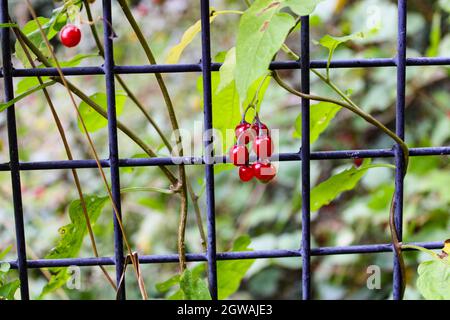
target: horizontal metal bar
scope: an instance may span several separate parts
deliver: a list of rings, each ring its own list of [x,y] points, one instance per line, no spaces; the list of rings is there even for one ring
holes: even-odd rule
[[[201,63],[195,63],[193,64],[153,65],[142,65],[114,66],[114,73],[120,74],[178,73],[195,72],[201,72]],[[395,58],[375,58],[371,59],[351,59],[335,60],[331,62],[330,68],[356,68],[387,67],[396,67],[396,62]],[[450,65],[450,57],[415,57],[406,59],[406,66],[429,66]],[[52,76],[58,76],[58,70],[55,68],[39,68],[35,69],[13,69],[13,77]],[[61,68],[66,76],[93,75],[104,75],[104,70],[103,66],[86,66],[80,67]],[[298,61],[276,61],[271,64],[270,68],[274,70],[297,69],[301,69],[301,63]],[[316,68],[321,69],[326,68],[327,60],[312,60],[310,64],[310,68]],[[218,71],[221,66],[220,62],[211,64],[212,71]],[[3,73],[0,68],[0,77],[3,77]]]
[[[331,151],[320,151],[311,153],[311,160],[347,159],[356,158],[381,158],[394,157],[394,151],[389,149],[373,149],[369,150],[353,150]],[[182,161],[187,165],[203,165],[205,160],[201,157],[159,157],[157,158],[127,158],[119,160],[119,167],[147,167],[164,165],[165,166],[177,165]],[[26,171],[39,170],[75,169],[92,168],[97,168],[95,160],[88,160],[62,160],[29,162],[22,162],[19,164],[20,170]],[[431,156],[450,155],[450,147],[427,147],[423,148],[410,148],[410,156]],[[288,161],[301,161],[300,153],[282,153],[272,157],[273,161],[287,162]],[[221,163],[228,162],[226,156],[215,156],[216,163]],[[0,166],[0,171],[9,171],[10,167],[9,163],[2,163]],[[99,161],[104,168],[108,168],[110,165],[108,159],[103,159]]]
[[[100,257],[98,258],[78,258],[56,259],[46,259],[28,260],[27,263],[28,268],[36,268],[65,267],[74,265],[81,266],[114,265],[114,257]],[[369,244],[367,245],[339,246],[337,247],[321,247],[311,249],[311,255],[316,256],[338,255],[345,254],[358,254],[375,253],[392,252],[392,244]],[[223,260],[256,259],[277,258],[301,257],[301,250],[286,250],[279,249],[275,250],[264,250],[233,252],[227,252],[217,253],[217,260]],[[161,254],[157,255],[145,255],[138,257],[141,264],[165,263],[179,263],[178,254]],[[415,242],[406,244],[420,246],[429,249],[439,249],[443,247],[443,242]],[[202,253],[191,253],[186,256],[187,260],[191,262],[200,261],[206,261],[206,255]],[[17,269],[17,261],[6,261],[13,269]],[[411,251],[411,249],[406,249],[403,251]]]

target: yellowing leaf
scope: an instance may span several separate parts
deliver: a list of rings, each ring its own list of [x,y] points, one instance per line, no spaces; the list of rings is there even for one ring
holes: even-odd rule
[[[444,244],[444,246],[442,250],[442,251],[448,255],[450,255],[450,239],[447,239]]]
[[[171,49],[166,60],[166,64],[176,64],[179,60],[182,53],[188,45],[192,42],[195,37],[201,30],[201,20],[198,20],[195,24],[188,28],[184,33],[179,43],[173,47]],[[217,14],[213,14],[210,18],[210,23],[212,23],[217,16]]]

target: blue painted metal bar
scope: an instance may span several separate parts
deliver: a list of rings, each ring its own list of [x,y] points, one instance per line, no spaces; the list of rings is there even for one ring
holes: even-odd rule
[[[211,65],[210,20],[210,13],[209,0],[201,0],[201,27],[202,49],[202,64],[203,86],[204,120],[204,132],[203,136],[204,142],[204,149],[206,165],[205,164],[206,194],[207,226],[207,249],[208,279],[209,287],[212,299],[215,300],[218,298],[217,285],[217,268],[216,245],[215,214],[214,172],[214,167],[213,163],[214,157],[212,129],[213,128],[212,109]]]
[[[392,252],[392,244],[370,244],[366,245],[359,245],[311,248],[311,256],[324,256],[333,255],[356,254],[385,253]],[[38,268],[61,267],[74,265],[81,266],[115,265],[115,257],[105,257],[93,258],[88,258],[50,259],[27,260],[29,268]],[[225,252],[217,253],[217,260],[259,259],[301,257],[301,250],[294,250],[279,249],[275,250],[261,250],[251,251]],[[160,254],[158,255],[145,255],[139,256],[140,263],[144,264],[167,263],[179,263],[178,254]],[[415,242],[406,244],[420,246],[429,249],[440,249],[444,246],[443,242]],[[191,253],[186,256],[188,262],[207,261],[207,256],[203,253]],[[17,269],[17,261],[5,261],[11,264],[12,269]],[[412,251],[412,249],[404,249],[404,251]]]
[[[137,74],[160,73],[174,73],[201,72],[201,63],[191,63],[193,64],[153,65],[128,65],[120,66],[118,65],[114,67],[114,73],[119,74]],[[351,59],[333,60],[330,65],[330,68],[364,68],[387,67],[396,67],[396,58],[372,58],[370,59]],[[412,57],[406,59],[406,66],[437,66],[450,65],[450,57]],[[95,66],[83,66],[77,67],[61,68],[66,76],[93,75],[103,75],[105,70],[101,67]],[[13,69],[13,77],[49,76],[58,76],[58,72],[56,68],[40,68],[36,69]],[[301,61],[273,61],[270,67],[273,70],[284,70],[301,69]],[[310,68],[326,69],[327,60],[312,60],[310,63]],[[211,71],[218,71],[221,65],[220,63],[211,63]],[[3,77],[3,73],[0,69],[0,77]]]
[[[14,210],[14,214],[16,237],[16,243],[18,258],[17,263],[19,270],[21,300],[29,300],[29,295],[26,253],[26,245],[24,225],[21,189],[21,183],[19,163],[19,156],[16,125],[15,106],[10,106],[7,110],[7,118],[10,164],[12,188]],[[10,36],[10,28],[1,28],[1,37],[2,55],[4,78],[4,100],[9,101],[14,99],[14,94],[11,57]],[[8,0],[1,0],[0,23],[9,23]]]
[[[407,22],[407,4],[406,0],[398,0],[398,23],[397,66],[397,92],[396,115],[396,133],[401,139],[405,139],[405,108],[406,86],[406,44]],[[403,207],[404,183],[404,177],[405,165],[403,153],[399,145],[396,145],[395,152],[395,163],[396,167],[395,178],[395,189],[394,198],[395,206],[394,217],[399,241],[402,241]],[[400,263],[396,254],[394,252],[393,279],[393,297],[396,301],[402,298],[403,277]]]
[[[302,211],[301,230],[302,238],[301,243],[302,265],[302,296],[305,301],[311,299],[311,280],[310,259],[311,251],[310,214],[310,100],[301,98],[302,135],[301,158],[303,160],[301,163],[301,181]],[[303,93],[310,93],[310,42],[309,17],[301,17],[301,62],[302,66],[301,73],[301,89]]]
[[[395,156],[395,152],[391,149],[373,149],[365,150],[360,150],[315,151],[310,153],[310,160],[350,159],[355,158],[389,158]],[[149,167],[162,165],[167,166],[177,165],[182,159],[186,165],[200,165],[205,164],[205,159],[201,157],[159,157],[157,158],[131,158],[119,159],[119,167]],[[95,160],[89,159],[87,160],[59,160],[31,162],[20,162],[19,167],[21,171],[44,170],[82,169],[97,168]],[[426,147],[422,148],[410,148],[410,157],[419,156],[443,156],[450,155],[450,147]],[[282,153],[273,156],[271,161],[278,161],[282,162],[289,161],[301,161],[301,153]],[[215,163],[220,163],[229,162],[226,156],[214,156]],[[9,163],[2,163],[0,166],[0,171],[9,171],[10,167]],[[104,168],[110,167],[109,160],[103,159],[99,161]]]
[[[111,185],[112,199],[118,212],[119,217],[121,220],[121,203],[119,163],[119,153],[117,131],[116,104],[115,93],[114,63],[112,19],[111,4],[111,0],[103,0],[103,22],[105,59],[104,68],[106,85],[107,101],[108,129],[110,174],[111,178]],[[115,269],[116,269],[116,283],[119,285],[124,269],[123,237],[118,219],[113,209],[114,235]],[[125,290],[125,278],[124,276],[122,286],[118,289],[117,298],[123,301],[126,297]]]

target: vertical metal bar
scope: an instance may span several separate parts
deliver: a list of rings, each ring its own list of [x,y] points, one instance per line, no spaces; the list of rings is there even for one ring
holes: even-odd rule
[[[302,116],[302,146],[301,150],[302,180],[302,236],[301,244],[302,266],[302,295],[304,300],[309,300],[311,296],[311,279],[310,262],[311,258],[310,245],[310,162],[310,100],[302,98],[301,108]],[[310,93],[310,42],[309,17],[305,16],[301,18],[301,89],[303,93]]]
[[[397,56],[396,62],[397,66],[397,92],[396,115],[396,133],[400,138],[404,139],[405,135],[405,115],[404,117],[405,107],[406,67],[406,44],[407,22],[407,0],[398,0],[398,23]],[[402,238],[403,210],[404,179],[403,175],[405,167],[402,150],[399,145],[396,145],[395,160],[396,169],[395,176],[395,201],[396,205],[395,210],[395,221],[397,229],[397,233],[401,242]],[[402,283],[403,282],[399,260],[394,253],[393,284],[393,298],[397,300],[401,299]]]
[[[18,255],[18,266],[19,272],[21,300],[29,300],[28,276],[27,271],[26,248],[23,214],[23,210],[21,190],[21,185],[17,136],[15,110],[14,104],[7,109],[7,118],[8,134],[11,176],[15,223],[16,239],[16,243]],[[2,53],[3,65],[4,86],[5,102],[14,99],[14,94],[12,72],[13,67],[11,61],[10,32],[9,28],[1,28]],[[8,4],[7,0],[1,0],[1,12],[0,23],[9,23]]]
[[[113,200],[121,218],[120,183],[119,164],[119,156],[117,132],[116,104],[115,95],[114,65],[113,46],[112,14],[111,9],[111,0],[103,0],[103,20],[104,36],[105,58],[104,66],[106,86],[107,100],[108,127],[109,145],[109,156],[111,180],[111,188]],[[114,231],[115,261],[116,275],[116,281],[118,285],[123,272],[124,261],[123,248],[123,236],[115,213],[113,211]],[[126,298],[125,289],[125,278],[123,278],[123,283],[118,293],[117,297],[122,300]]]
[[[206,200],[207,212],[207,249],[208,279],[209,287],[212,299],[216,300],[218,296],[217,289],[217,268],[216,245],[215,216],[214,172],[214,155],[212,145],[213,138],[211,130],[213,128],[212,115],[211,73],[211,59],[210,36],[210,27],[209,14],[210,16],[209,0],[201,0],[201,25],[202,47],[202,64],[203,86],[204,110],[204,133],[203,137],[204,141],[205,157]]]

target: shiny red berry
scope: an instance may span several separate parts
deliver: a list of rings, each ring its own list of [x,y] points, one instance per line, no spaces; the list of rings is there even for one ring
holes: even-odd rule
[[[254,175],[253,167],[251,166],[240,166],[239,169],[239,176],[241,181],[246,182],[247,182],[253,179]]]
[[[252,135],[250,131],[248,130],[251,128],[251,124],[247,122],[244,121],[237,125],[235,129],[235,134],[238,141],[238,143],[243,143],[248,144],[250,141]]]
[[[256,178],[262,182],[268,182],[272,180],[276,175],[276,169],[271,163],[255,162],[252,166],[253,171]]]
[[[356,158],[353,160],[355,167],[360,167],[362,165],[363,161],[363,159],[361,158]]]
[[[270,136],[260,136],[256,137],[253,143],[253,149],[259,159],[264,159],[268,158],[273,154],[273,150],[274,148],[272,140]]]
[[[244,145],[236,145],[231,148],[229,155],[231,161],[234,165],[239,166],[245,165],[248,163],[249,159],[249,152],[246,146]]]
[[[63,45],[67,47],[73,47],[77,46],[80,42],[81,38],[81,30],[76,26],[72,24],[67,24],[61,29],[60,34],[60,40]]]
[[[255,123],[252,125],[252,129],[255,131],[257,136],[263,136],[270,135],[270,132],[266,124],[259,122],[261,123]]]

